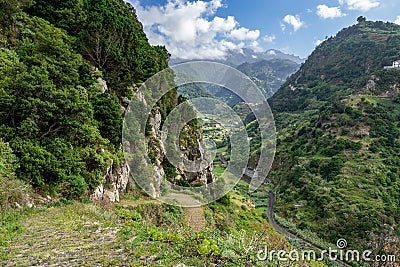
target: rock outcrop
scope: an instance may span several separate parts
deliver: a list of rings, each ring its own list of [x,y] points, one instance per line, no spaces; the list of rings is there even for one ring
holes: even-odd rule
[[[121,195],[126,191],[129,180],[130,170],[128,164],[125,163],[117,168],[113,169],[113,164],[107,169],[107,173],[105,175],[102,183],[97,187],[93,193],[90,198],[95,201],[103,200],[111,202],[119,202]]]
[[[139,136],[132,139],[129,145],[129,153],[135,154],[136,160],[136,164],[132,166],[132,173],[128,163],[125,163],[120,167],[113,169],[113,163],[108,169],[104,177],[103,182],[99,185],[91,196],[91,200],[103,200],[113,202],[118,202],[121,196],[127,189],[130,178],[130,174],[134,180],[137,176],[145,176],[150,177],[147,182],[145,191],[155,199],[161,196],[161,185],[166,179],[173,183],[190,185],[211,183],[215,180],[213,172],[212,161],[206,151],[200,128],[186,126],[182,129],[182,133],[188,137],[189,141],[180,147],[180,157],[183,164],[192,161],[200,162],[198,168],[199,172],[187,172],[179,165],[179,169],[168,162],[166,154],[165,139],[162,132],[163,119],[160,107],[154,106],[149,117],[145,140],[147,147],[145,152],[140,152],[141,141]],[[149,107],[144,96],[138,89],[136,92],[136,100],[144,107]],[[132,105],[128,105],[125,110],[126,113],[131,112]],[[150,161],[147,161],[145,156],[139,153],[146,153]],[[171,172],[171,168],[175,170]],[[146,112],[144,108],[143,113]]]
[[[162,126],[162,117],[160,111],[157,109],[152,112],[149,121],[151,128],[151,134],[147,137],[148,149],[148,154],[153,154],[152,165],[153,165],[155,184],[150,185],[154,194],[151,196],[156,198],[160,196],[160,186],[164,180],[166,172],[165,170],[166,158],[166,149],[164,143],[165,139],[161,130]],[[184,164],[194,160],[201,162],[212,162],[212,159],[207,158],[208,155],[205,152],[205,144],[200,132],[200,130],[194,130],[189,127],[184,127],[182,130],[182,134],[190,135],[196,141],[189,145],[180,147],[181,152],[180,153],[181,162]],[[213,165],[211,164],[208,166],[204,163],[204,166],[196,166],[201,171],[195,172],[190,172],[184,171],[184,166],[175,166],[176,172],[176,177],[166,177],[171,183],[179,183],[179,180],[185,180],[189,184],[206,184],[214,182],[215,178],[213,172]]]

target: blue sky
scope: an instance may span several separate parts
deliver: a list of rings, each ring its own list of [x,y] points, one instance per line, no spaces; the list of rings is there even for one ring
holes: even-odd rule
[[[277,49],[290,54],[294,54],[305,58],[311,53],[315,46],[327,37],[335,35],[340,29],[355,24],[358,16],[363,15],[369,20],[379,20],[400,23],[400,0],[281,0],[277,1],[267,0],[156,0],[129,0],[137,10],[138,16],[150,41],[154,45],[165,45],[173,57],[192,59],[217,58],[223,58],[228,50],[249,47],[259,51],[270,49]]]

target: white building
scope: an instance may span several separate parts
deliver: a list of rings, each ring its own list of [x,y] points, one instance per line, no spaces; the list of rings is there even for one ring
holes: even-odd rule
[[[397,60],[393,62],[392,65],[393,66],[385,66],[384,69],[395,69],[400,68],[400,60]]]

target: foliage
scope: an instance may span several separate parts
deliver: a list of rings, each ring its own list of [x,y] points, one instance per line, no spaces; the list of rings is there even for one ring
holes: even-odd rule
[[[67,180],[70,175],[82,176],[90,188],[94,188],[101,179],[101,173],[110,162],[113,150],[108,148],[108,141],[100,136],[93,115],[93,109],[88,97],[92,92],[94,81],[88,86],[84,87],[84,83],[88,83],[88,79],[79,79],[83,76],[80,70],[87,65],[79,55],[73,52],[70,42],[70,38],[62,31],[55,28],[40,18],[30,18],[25,16],[20,22],[22,31],[20,39],[14,41],[15,50],[3,49],[0,54],[3,64],[0,70],[4,78],[1,84],[1,98],[0,103],[2,116],[0,121],[2,129],[1,134],[10,144],[19,160],[20,165],[16,172],[19,178],[29,181],[34,185],[44,187],[44,185],[52,187]],[[99,149],[105,149],[105,153],[92,153]]]
[[[394,47],[400,44],[400,26],[390,23],[365,21],[360,17],[359,23],[343,30],[317,47],[298,72],[292,76],[270,101],[275,117],[278,130],[277,151],[271,177],[278,193],[276,211],[283,217],[282,221],[292,221],[293,225],[299,229],[314,232],[325,241],[333,243],[340,238],[346,238],[352,248],[365,249],[370,242],[367,232],[380,232],[381,225],[397,226],[400,221],[399,197],[393,188],[398,188],[400,181],[394,177],[399,177],[399,137],[398,122],[400,114],[400,106],[396,101],[398,93],[396,89],[399,77],[398,71],[383,70],[383,65],[390,65],[398,56],[398,50]]]
[[[270,60],[263,60],[253,63],[244,63],[236,68],[251,78],[262,91],[266,98],[271,97],[279,88],[286,79],[298,69],[299,65],[293,61],[289,60],[279,59],[274,59]]]
[[[0,141],[0,177],[6,179],[11,179],[15,177],[15,171],[17,167],[15,154],[14,156],[12,149],[10,148],[8,143],[4,143],[1,138]]]
[[[219,256],[221,253],[221,249],[216,245],[216,241],[212,239],[210,240],[205,239],[199,246],[198,251],[199,254],[204,256],[209,255],[214,255]]]
[[[135,83],[142,82],[167,66],[168,54],[164,47],[157,46],[153,47],[149,44],[132,6],[121,0],[71,0],[62,2],[38,0],[29,10],[32,14],[46,19],[57,26],[66,30],[71,35],[75,37],[78,50],[93,66],[104,72],[105,78],[113,91],[119,97],[130,97],[128,87]]]
[[[13,202],[19,202],[25,198],[26,198],[26,194],[30,192],[30,187],[23,182],[16,179],[15,175],[15,171],[18,167],[17,159],[13,152],[8,143],[4,143],[0,137],[0,211],[15,204]]]
[[[32,1],[27,0],[19,1],[8,0],[1,2],[0,36],[1,40],[0,58],[0,138],[7,142],[13,150],[19,164],[15,163],[12,171],[18,178],[31,184],[40,192],[72,198],[77,198],[88,190],[92,190],[101,182],[105,170],[112,164],[119,164],[121,140],[122,120],[125,108],[133,94],[135,84],[139,84],[157,72],[167,67],[168,54],[165,48],[158,46],[154,47],[149,44],[132,6],[121,0],[102,0]],[[164,117],[177,104],[176,89],[163,98],[160,104]],[[99,77],[107,81],[107,90],[98,82]]]
[[[119,104],[118,99],[115,95],[106,92],[106,93],[95,95],[92,102],[94,111],[94,119],[98,122],[98,126],[101,136],[109,140],[113,144],[116,149],[119,149],[122,140],[121,139],[122,116],[121,107]]]

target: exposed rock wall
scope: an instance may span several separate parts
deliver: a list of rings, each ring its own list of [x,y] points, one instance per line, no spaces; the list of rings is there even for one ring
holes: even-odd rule
[[[111,202],[119,202],[122,194],[126,192],[126,190],[129,180],[129,174],[130,170],[128,164],[125,163],[117,168],[113,169],[113,164],[108,168],[107,172],[104,177],[103,182],[99,185],[91,196],[91,200],[103,200]]]
[[[144,169],[149,166],[154,172],[154,179],[149,185],[149,192],[153,198],[158,198],[161,194],[160,186],[163,182],[166,174],[165,167],[166,149],[162,140],[162,116],[159,108],[155,107],[151,113],[149,118],[150,132],[146,138],[147,144],[147,153],[152,161],[151,166],[143,159],[141,168]],[[128,184],[131,182],[129,164],[125,163],[114,169],[112,163],[104,176],[103,182],[99,185],[91,196],[91,200],[103,200],[113,202],[118,202],[122,194],[127,191]],[[189,127],[184,127],[183,132],[192,137],[194,142],[181,147],[181,157],[183,162],[187,162],[195,160],[206,162],[213,162],[205,152],[205,144],[199,129],[194,130]],[[182,179],[186,180],[189,184],[206,184],[215,181],[212,164],[198,172],[193,173],[184,171],[178,168],[176,170],[176,177],[173,177],[172,182]],[[137,96],[140,102],[147,106],[146,100],[139,90]]]
[[[149,121],[151,125],[151,135],[147,136],[148,146],[148,153],[152,152],[154,156],[154,160],[153,165],[155,182],[154,186],[155,190],[155,194],[153,197],[160,197],[160,186],[164,179],[165,175],[165,168],[164,164],[166,157],[166,149],[163,142],[163,138],[161,129],[162,125],[161,112],[157,109],[152,112]],[[181,151],[180,156],[183,163],[195,160],[199,162],[212,162],[212,159],[207,158],[205,151],[205,143],[199,131],[194,132],[190,127],[184,127],[181,134],[186,134],[191,136],[196,139],[194,143],[190,145],[180,147]],[[206,184],[216,181],[213,172],[213,164],[209,166],[200,166],[198,167],[204,171],[194,172],[185,172],[183,166],[178,166],[181,168],[176,168],[176,176],[171,182],[177,182],[181,179],[185,180],[190,184]]]

